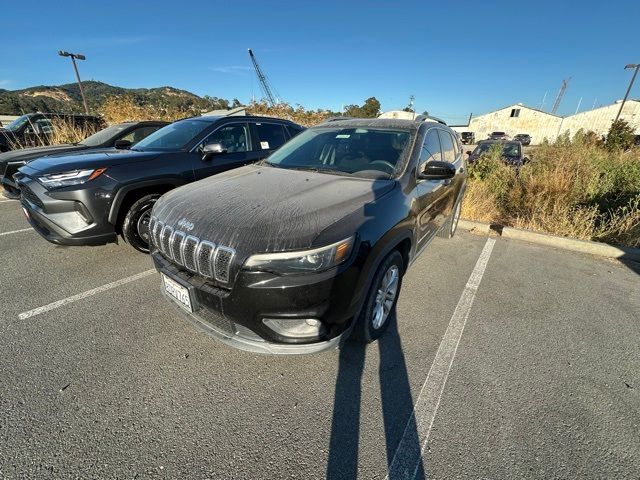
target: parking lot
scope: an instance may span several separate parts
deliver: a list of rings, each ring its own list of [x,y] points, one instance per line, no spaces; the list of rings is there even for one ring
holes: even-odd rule
[[[287,478],[343,478],[384,479],[390,469],[392,478],[423,478],[640,478],[640,266],[460,231],[452,241],[437,238],[407,273],[399,303],[397,327],[366,349],[348,342],[341,350],[306,356],[260,356],[230,349],[199,332],[176,316],[174,308],[162,298],[158,277],[148,258],[124,244],[70,249],[49,244],[28,228],[17,201],[0,200],[0,232],[2,312],[0,322],[0,477],[185,478],[256,479]]]

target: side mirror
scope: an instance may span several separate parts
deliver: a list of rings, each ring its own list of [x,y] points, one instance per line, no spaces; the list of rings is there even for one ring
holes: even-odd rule
[[[438,180],[449,179],[454,177],[456,173],[456,169],[454,165],[450,163],[441,161],[428,161],[424,166],[423,171],[419,175],[419,179],[428,180]]]
[[[120,139],[115,142],[114,147],[118,149],[127,149],[132,146],[132,142],[128,140]]]
[[[214,156],[222,154],[227,153],[227,149],[222,146],[221,144],[217,143],[212,143],[204,146],[201,151],[203,160],[208,160]]]

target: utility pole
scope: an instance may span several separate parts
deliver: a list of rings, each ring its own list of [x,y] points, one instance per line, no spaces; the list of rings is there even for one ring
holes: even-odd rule
[[[86,58],[83,54],[71,53],[61,50],[57,54],[64,57],[71,57],[75,73],[83,102],[85,113],[89,116],[89,111],[86,99],[81,81],[76,63],[76,59],[81,60],[86,60]]]
[[[630,69],[635,69],[635,71],[630,82],[627,90],[615,120],[617,122],[621,114],[626,101],[628,97],[637,75],[640,68],[640,64],[629,64],[624,67],[625,70]]]

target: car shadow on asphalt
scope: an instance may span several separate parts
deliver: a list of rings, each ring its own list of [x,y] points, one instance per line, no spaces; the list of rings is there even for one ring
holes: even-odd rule
[[[329,455],[326,479],[356,479],[358,475],[358,461],[360,430],[360,417],[369,413],[361,410],[362,377],[367,346],[353,341],[348,341],[342,346],[339,357],[339,369],[336,382]],[[386,333],[375,343],[371,344],[368,348],[378,348],[380,353],[379,377],[386,449],[387,469],[391,466],[395,452],[404,433],[405,442],[409,441],[411,451],[420,451],[420,444],[413,409],[413,403],[406,364],[400,337],[396,325],[395,311]],[[418,469],[413,479],[420,480],[425,478],[423,463],[419,462]]]

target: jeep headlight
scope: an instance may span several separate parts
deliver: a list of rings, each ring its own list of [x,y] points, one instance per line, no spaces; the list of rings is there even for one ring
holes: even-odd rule
[[[101,168],[97,169],[75,170],[61,173],[49,174],[37,177],[37,179],[45,188],[49,189],[82,184],[99,176],[107,169],[105,168]]]
[[[245,268],[252,270],[268,271],[280,274],[312,272],[318,272],[329,269],[342,263],[347,260],[351,252],[354,241],[354,236],[342,241],[326,246],[310,250],[259,254],[249,257],[245,264]]]

